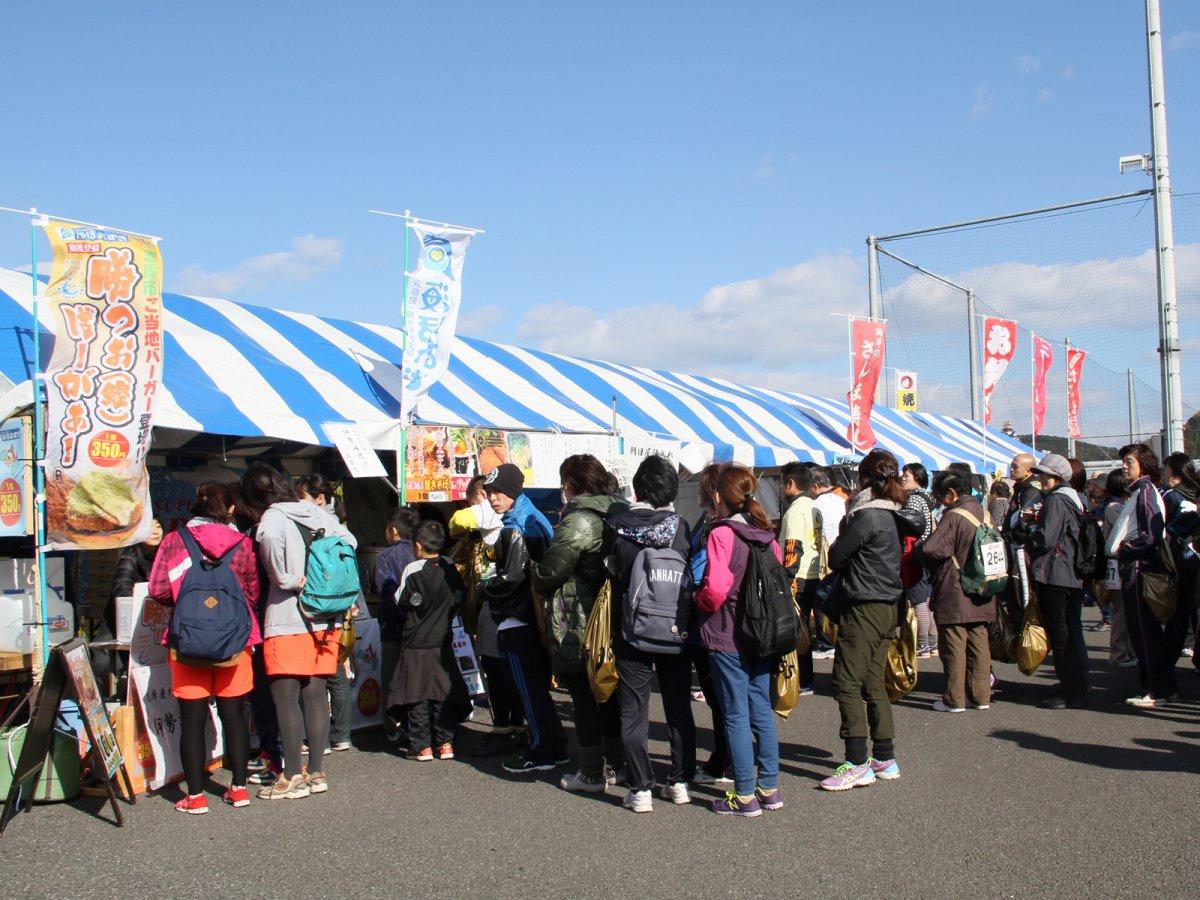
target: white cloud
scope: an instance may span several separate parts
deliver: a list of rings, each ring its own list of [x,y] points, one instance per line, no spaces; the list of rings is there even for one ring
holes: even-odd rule
[[[208,271],[196,265],[187,265],[172,281],[171,290],[182,293],[223,297],[233,297],[274,284],[302,282],[321,274],[338,265],[342,259],[341,240],[337,238],[319,237],[310,234],[292,238],[292,249],[250,257],[225,270]]]
[[[1168,52],[1176,52],[1200,42],[1200,31],[1186,30],[1171,36],[1167,42],[1167,48]]]
[[[758,166],[751,172],[751,177],[756,180],[763,180],[771,178],[775,174],[774,159],[773,154],[767,153],[762,156]]]
[[[867,295],[863,265],[846,253],[820,256],[761,278],[713,287],[693,305],[655,303],[598,311],[560,301],[529,309],[516,331],[521,341],[552,352],[729,378],[756,385],[822,393],[832,388],[813,369],[828,371],[846,351],[846,320],[830,313],[865,313]],[[837,392],[846,390],[845,379],[837,381]]]
[[[1050,100],[1052,96],[1051,89],[1043,88],[1038,91],[1035,98],[1040,102],[1046,102]]]
[[[1021,75],[1029,75],[1034,73],[1041,69],[1042,65],[1040,59],[1029,54],[1023,54],[1012,59],[1012,67]]]
[[[461,310],[456,330],[458,334],[469,336],[487,338],[491,330],[501,321],[503,314],[502,308],[497,305],[486,305],[475,308]]]
[[[990,111],[993,99],[993,96],[986,86],[978,86],[975,91],[975,96],[974,101],[970,109],[970,116],[973,118],[981,118],[987,115]]]

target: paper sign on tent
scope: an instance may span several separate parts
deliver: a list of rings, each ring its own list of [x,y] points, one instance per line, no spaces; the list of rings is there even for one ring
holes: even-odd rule
[[[387,471],[369,442],[361,427],[353,423],[323,423],[322,428],[335,444],[344,462],[351,477],[377,477],[388,478]]]

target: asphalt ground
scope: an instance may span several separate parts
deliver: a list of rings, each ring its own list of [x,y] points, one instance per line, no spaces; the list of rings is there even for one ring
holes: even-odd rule
[[[836,704],[828,695],[830,661],[818,662],[818,696],[806,698],[780,729],[785,809],[753,820],[718,818],[706,806],[717,793],[697,788],[690,806],[674,806],[658,799],[651,815],[623,811],[618,788],[599,796],[570,795],[557,787],[558,772],[531,779],[506,775],[495,758],[419,763],[392,755],[378,732],[359,735],[356,750],[329,757],[330,792],[299,801],[259,802],[239,811],[220,803],[216,780],[210,787],[210,814],[188,818],[172,809],[178,790],[141,798],[118,829],[98,799],[39,807],[13,821],[0,841],[0,895],[24,897],[484,896],[488,897],[721,896],[1196,896],[1200,891],[1200,679],[1188,658],[1180,661],[1182,698],[1157,711],[1137,712],[1120,702],[1135,688],[1136,670],[1109,668],[1102,647],[1108,635],[1088,631],[1094,681],[1091,708],[1051,712],[1036,705],[1054,680],[1048,665],[1032,680],[998,663],[999,693],[990,710],[945,715],[929,709],[943,682],[939,660],[924,660],[918,689],[895,707],[901,779],[842,794],[820,792],[815,784],[842,761]],[[656,702],[650,751],[665,775],[665,728]],[[704,704],[693,704],[702,749],[711,747],[711,724]],[[479,738],[474,724],[459,741],[460,749]],[[569,701],[558,693],[560,713],[569,726]]]

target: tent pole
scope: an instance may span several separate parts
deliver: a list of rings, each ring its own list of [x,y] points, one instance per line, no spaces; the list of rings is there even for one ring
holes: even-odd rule
[[[404,214],[403,237],[402,301],[401,316],[401,345],[402,349],[401,370],[401,386],[400,407],[401,419],[399,437],[399,447],[397,455],[399,496],[399,504],[402,508],[407,505],[407,416],[404,409],[404,399],[403,394],[405,357],[407,353],[407,320],[408,298],[410,210],[406,209]]]
[[[34,664],[34,682],[40,683],[50,656],[49,636],[47,631],[48,617],[45,560],[46,521],[43,422],[41,388],[43,378],[40,345],[40,320],[39,283],[37,275],[37,229],[44,221],[35,208],[30,208],[30,233],[33,334],[33,375],[34,437],[35,531],[35,565],[37,572],[37,592],[38,614],[36,648],[38,652]]]

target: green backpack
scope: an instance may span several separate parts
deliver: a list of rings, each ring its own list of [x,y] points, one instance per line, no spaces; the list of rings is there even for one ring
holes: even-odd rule
[[[990,599],[1004,590],[1008,583],[1008,562],[1005,542],[993,526],[980,521],[963,509],[957,508],[950,511],[961,516],[974,527],[975,532],[966,562],[960,566],[956,557],[951,558],[959,573],[962,590],[968,596]]]

